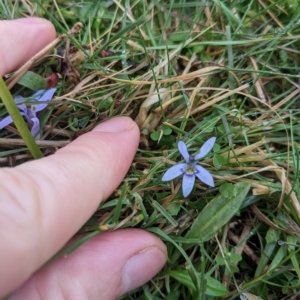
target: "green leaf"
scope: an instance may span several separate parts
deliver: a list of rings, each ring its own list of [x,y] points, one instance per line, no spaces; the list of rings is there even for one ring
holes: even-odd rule
[[[265,239],[266,239],[267,244],[277,243],[280,238],[281,233],[279,231],[272,228],[270,228],[267,232]]]
[[[286,0],[288,1],[284,1],[285,5],[285,7],[289,12],[291,14],[298,14],[300,11],[300,5],[298,1],[299,0]]]
[[[167,298],[165,299],[170,300],[175,300],[180,299],[180,293],[181,295],[180,291],[176,290],[172,290],[167,294]]]
[[[159,211],[173,226],[178,226],[178,224],[176,220],[171,217],[169,213],[165,210],[165,208],[160,205],[157,201],[153,200],[151,203],[151,205]]]
[[[225,265],[225,258],[221,256],[217,256],[216,261],[217,264],[220,265]]]
[[[154,131],[156,132],[152,132],[150,135],[150,138],[154,141],[158,141],[158,140],[160,136],[160,132],[158,131]]]
[[[188,38],[187,34],[186,33],[176,32],[175,30],[175,32],[169,35],[168,36],[169,40],[173,42],[183,42],[187,40]]]
[[[211,277],[206,277],[206,288],[205,293],[206,295],[215,296],[222,296],[227,294],[228,292],[226,288],[217,280]],[[190,276],[187,270],[172,270],[165,273],[168,275],[172,277],[193,291],[196,291],[196,288],[192,281]]]
[[[234,265],[230,264],[229,263],[228,268],[230,271],[230,273],[240,273],[240,272],[239,268]]]
[[[193,53],[197,54],[201,53],[204,49],[204,46],[202,45],[197,45],[199,46],[194,46],[193,49]]]
[[[230,255],[229,259],[231,263],[238,262],[242,260],[242,256],[239,254],[234,254]]]
[[[179,212],[181,207],[181,203],[177,202],[172,202],[168,203],[168,204],[166,208],[167,212],[171,215],[177,215]]]
[[[202,242],[210,240],[222,226],[224,226],[235,214],[239,209],[247,194],[250,188],[250,184],[242,182],[238,183],[234,186],[234,191],[231,192],[231,196],[227,197],[223,196],[221,193],[214,198],[201,212],[195,220],[191,228],[185,237],[190,238],[197,238]]]
[[[237,192],[234,185],[230,183],[226,183],[221,186],[220,187],[219,191],[222,196],[226,198],[236,197],[234,196],[236,196],[236,192]]]
[[[163,134],[166,135],[170,135],[172,133],[172,129],[166,125],[164,123],[162,126]]]
[[[298,276],[299,279],[300,275],[300,268],[298,258],[296,254],[295,256],[295,249],[296,245],[298,247],[297,243],[299,239],[298,237],[290,235],[288,235],[287,238],[288,250],[291,255],[291,261],[296,272]]]
[[[110,107],[113,102],[113,100],[111,96],[109,97],[108,97],[105,99],[97,101],[96,104],[95,104],[98,109],[106,109]]]
[[[206,277],[207,283],[207,287],[205,293],[206,295],[215,296],[223,296],[227,294],[228,292],[225,286],[217,280],[211,277]]]
[[[215,155],[213,158],[213,166],[218,169],[222,168],[221,167],[221,165],[219,161]]]
[[[85,20],[86,16],[90,13],[91,10],[93,5],[91,4],[93,3],[87,3],[83,5],[82,4],[82,8],[81,6],[79,17],[81,21]]]
[[[32,91],[36,91],[42,89],[46,89],[47,87],[47,83],[45,79],[39,75],[31,71],[27,71],[19,80],[18,83],[19,84],[32,90]]]
[[[162,135],[161,139],[158,142],[158,146],[161,147],[170,147],[168,148],[172,147],[175,142],[174,137],[171,135],[166,135],[168,136]]]
[[[217,154],[215,154],[213,159],[213,163],[216,168],[220,168],[222,166],[227,164],[228,163],[228,159],[225,157],[221,155]],[[217,151],[219,150],[215,150],[215,147],[214,146],[214,150]]]
[[[298,244],[299,238],[297,236],[289,235],[288,235],[286,239],[287,240],[288,250],[290,252],[291,252],[295,250],[295,247],[298,247],[297,242]]]
[[[274,251],[277,246],[277,244],[275,243],[267,243],[264,248],[263,251],[262,256],[261,254],[260,259],[255,272],[255,277],[257,277],[261,275],[264,271],[265,268],[269,262],[270,258],[274,255]],[[275,230],[271,228],[270,228],[269,230]]]
[[[275,269],[279,267],[279,266],[282,262],[286,256],[286,247],[282,246],[278,249],[278,250],[271,262],[269,266],[268,272]]]
[[[196,291],[196,287],[195,286],[191,279],[191,278],[187,270],[170,270],[172,271],[168,271],[166,274],[172,277],[182,284],[189,288],[191,290]]]

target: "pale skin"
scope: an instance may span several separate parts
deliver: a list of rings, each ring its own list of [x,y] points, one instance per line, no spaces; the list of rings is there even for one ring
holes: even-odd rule
[[[62,257],[42,268],[40,267],[67,243],[96,210],[100,203],[113,193],[127,173],[136,151],[139,140],[139,131],[135,123],[127,117],[119,117],[100,124],[91,132],[84,134],[70,144],[51,156],[10,169],[4,167],[0,172],[0,298],[12,292],[10,299],[115,299],[119,296],[138,287],[149,280],[163,267],[167,258],[166,247],[158,238],[147,232],[137,229],[126,229],[103,233],[91,239],[68,257]],[[54,26],[46,20],[35,18],[29,18],[10,21],[0,21],[0,76],[15,70],[27,61],[40,50],[56,38]]]

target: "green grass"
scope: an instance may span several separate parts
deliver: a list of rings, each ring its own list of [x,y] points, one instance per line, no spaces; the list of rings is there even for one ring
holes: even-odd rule
[[[245,299],[254,295],[263,299],[296,299],[300,284],[299,249],[300,223],[299,196],[300,90],[299,86],[300,40],[300,9],[297,0],[275,1],[236,0],[228,1],[147,1],[30,1],[24,2],[16,0],[0,2],[0,18],[5,19],[34,15],[48,18],[55,24],[58,34],[65,34],[77,21],[85,25],[79,34],[71,38],[71,44],[84,58],[82,62],[72,61],[80,76],[80,88],[76,89],[74,84],[65,75],[58,85],[57,99],[41,115],[44,126],[43,137],[54,148],[112,116],[127,115],[135,119],[141,130],[141,142],[132,167],[117,192],[98,208],[107,213],[101,218],[92,218],[81,230],[91,234],[108,228],[137,227],[153,232],[168,245],[169,260],[163,270],[151,281],[121,299],[238,299],[243,292]],[[212,152],[201,162],[215,177],[216,188],[209,188],[197,181],[193,192],[187,200],[181,194],[181,179],[165,184],[161,182],[162,175],[171,165],[182,160],[176,146],[179,140],[186,141],[191,152],[195,152],[211,136],[217,136],[217,142]],[[20,142],[17,150],[14,138],[20,138],[12,126],[0,132],[0,138],[7,140],[5,147],[1,146],[0,164],[7,165],[7,158],[13,156],[18,165],[28,158],[28,149]],[[54,56],[49,56],[33,68],[34,72],[45,78],[58,68],[59,60]],[[32,93],[19,84],[12,89],[13,94]],[[66,48],[63,41],[53,51],[59,53]],[[4,107],[0,105],[0,117],[8,113]],[[104,57],[104,50],[114,52]],[[39,142],[43,150],[49,146]]]

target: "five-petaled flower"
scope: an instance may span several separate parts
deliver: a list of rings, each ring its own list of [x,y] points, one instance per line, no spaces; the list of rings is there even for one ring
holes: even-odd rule
[[[217,137],[212,137],[205,142],[198,152],[194,155],[190,155],[187,149],[186,145],[183,141],[179,141],[178,148],[186,163],[181,163],[177,164],[166,171],[162,178],[162,181],[170,181],[182,175],[183,175],[182,190],[184,197],[187,197],[191,192],[193,188],[195,181],[195,177],[209,186],[214,187],[214,181],[212,176],[206,169],[199,165],[197,165],[197,161],[205,156],[210,152],[214,145]]]
[[[40,122],[38,118],[36,113],[44,109],[48,104],[44,103],[51,100],[57,88],[52,88],[47,90],[39,90],[31,96],[31,102],[45,102],[43,103],[37,103],[39,104],[33,103],[28,106],[22,103],[25,99],[21,96],[13,97],[20,111],[20,114],[25,117],[26,121],[31,125],[31,134],[37,139],[41,138],[39,132],[40,130]],[[7,116],[1,120],[0,125],[0,130],[13,122],[11,116]]]

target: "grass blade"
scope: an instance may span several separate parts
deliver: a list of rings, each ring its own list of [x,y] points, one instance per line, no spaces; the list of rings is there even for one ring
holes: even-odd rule
[[[28,127],[20,113],[18,108],[11,94],[1,76],[0,79],[0,97],[2,100],[8,112],[12,118],[20,134],[27,146],[30,152],[35,159],[37,159],[43,157],[43,154],[37,145],[35,141],[28,128]]]

